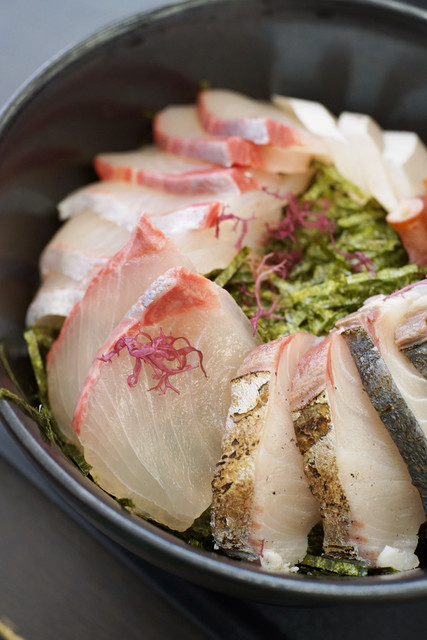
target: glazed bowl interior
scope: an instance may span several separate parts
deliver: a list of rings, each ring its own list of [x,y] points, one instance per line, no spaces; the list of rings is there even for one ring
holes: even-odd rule
[[[215,0],[190,2],[148,14],[142,14],[109,27],[49,63],[16,94],[2,112],[0,128],[0,332],[7,339],[12,365],[19,371],[27,370],[23,337],[25,312],[38,284],[38,256],[57,226],[56,202],[73,189],[95,179],[91,160],[98,151],[132,149],[150,139],[150,114],[168,104],[193,102],[201,82],[237,90],[257,98],[268,98],[272,92],[320,101],[336,114],[346,109],[370,114],[386,129],[414,130],[427,141],[427,82],[427,13],[395,2],[338,0]],[[423,568],[406,573],[357,579],[332,579],[295,575],[280,576],[266,573],[258,568],[189,547],[171,535],[127,513],[75,469],[59,450],[44,443],[35,424],[11,404],[1,403],[2,419],[12,434],[65,499],[113,539],[150,562],[204,586],[241,596],[279,604],[350,601],[354,602],[404,600],[427,596],[427,576]],[[2,386],[10,384],[3,374]]]

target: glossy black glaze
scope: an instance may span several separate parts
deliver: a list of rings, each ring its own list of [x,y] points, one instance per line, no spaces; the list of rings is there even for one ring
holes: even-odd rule
[[[37,284],[37,257],[57,225],[55,203],[73,188],[95,178],[90,162],[96,151],[131,149],[150,136],[149,113],[169,103],[192,101],[202,80],[217,86],[234,88],[256,97],[266,98],[273,92],[320,100],[334,112],[349,110],[370,113],[385,128],[416,130],[427,141],[425,70],[427,66],[427,12],[394,2],[339,0],[212,0],[192,2],[128,19],[101,32],[52,61],[24,86],[2,112],[0,127],[0,333],[7,336],[17,366],[24,351],[22,334],[25,311]],[[125,513],[93,484],[85,480],[59,452],[42,443],[35,426],[12,406],[2,404],[2,417],[13,435],[54,486],[80,512],[113,539],[154,564],[207,587],[241,596],[278,604],[312,604],[324,602],[381,602],[413,599],[427,596],[427,577],[422,569],[405,574],[360,579],[327,580],[298,576],[278,577],[215,555],[195,551],[160,530]]]

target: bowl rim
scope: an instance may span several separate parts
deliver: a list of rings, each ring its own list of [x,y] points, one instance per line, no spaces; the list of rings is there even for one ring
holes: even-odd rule
[[[27,456],[63,498],[100,530],[129,550],[158,566],[198,584],[221,591],[284,605],[294,602],[314,603],[341,602],[356,604],[414,600],[427,596],[427,579],[419,569],[390,576],[355,578],[317,578],[304,575],[275,574],[191,547],[173,536],[119,508],[105,493],[105,500],[97,487],[91,487],[79,472],[73,473],[49,450],[42,440],[29,426],[28,419],[4,400],[0,405],[0,416],[4,425]],[[92,51],[101,51],[102,46],[154,22],[158,23],[211,5],[227,3],[231,0],[188,0],[181,3],[135,14],[113,22],[84,39],[65,48],[50,58],[29,77],[14,93],[0,111],[0,144],[18,115],[30,102],[61,74]],[[427,11],[395,0],[282,0],[282,5],[312,7],[321,5],[333,9],[367,7],[427,22]],[[232,0],[235,4],[242,4],[248,0]]]

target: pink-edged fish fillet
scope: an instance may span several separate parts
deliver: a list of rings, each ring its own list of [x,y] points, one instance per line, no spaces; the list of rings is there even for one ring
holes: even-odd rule
[[[303,148],[289,148],[285,149],[270,145],[258,145],[237,135],[229,136],[214,136],[207,132],[203,127],[199,119],[196,107],[189,105],[169,106],[157,114],[154,121],[154,137],[157,144],[162,150],[178,155],[195,158],[227,167],[239,166],[256,168],[268,171],[295,174],[307,172],[312,156]]]
[[[52,271],[44,279],[35,296],[28,308],[26,315],[26,326],[46,326],[51,327],[61,326],[63,320],[70,312],[73,307],[83,296],[87,286],[86,282],[79,282],[68,276],[56,271]]]
[[[126,228],[120,227],[90,211],[82,211],[82,212],[68,220],[63,224],[44,249],[40,261],[40,270],[43,278],[52,271],[58,271],[78,281],[85,281],[96,273],[101,267],[105,265],[109,258],[122,248],[129,239],[130,233]]]
[[[158,341],[164,344],[171,340],[176,348],[187,349],[186,365],[170,360],[157,359],[158,366],[171,373],[163,383],[172,385],[179,393],[168,388],[164,394],[153,388],[163,381],[158,377],[153,380],[153,370],[146,361],[136,360],[125,347],[107,363],[96,358],[83,385],[73,419],[73,425],[80,438],[86,460],[92,465],[91,475],[104,489],[113,495],[130,499],[138,513],[179,531],[186,530],[211,503],[211,480],[221,449],[221,440],[230,399],[230,383],[242,359],[259,343],[248,320],[228,293],[204,277],[190,272],[184,268],[173,268],[160,277],[132,307],[98,352],[98,358],[116,351],[125,340],[133,340],[142,349]],[[138,382],[134,376],[139,362],[140,368]],[[181,373],[173,375],[172,369],[180,369]]]
[[[306,154],[320,149],[320,140],[302,127],[298,119],[278,108],[270,102],[256,100],[235,91],[224,89],[209,89],[200,92],[197,99],[198,115],[204,129],[212,135],[221,136],[238,136],[246,140],[250,140],[258,145],[272,145],[280,147],[302,147]]]
[[[149,216],[157,227],[169,235],[182,252],[197,251],[198,255],[189,256],[198,272],[207,273],[216,268],[224,268],[242,246],[246,245],[255,250],[261,248],[265,233],[265,225],[280,220],[287,193],[300,193],[308,184],[309,174],[280,177],[262,173],[262,188],[237,194],[227,193],[216,193],[212,199],[201,203],[199,195],[190,194],[180,195],[159,192],[142,186],[110,181],[94,183],[72,193],[59,204],[60,218],[66,219],[88,209],[102,217],[128,229],[132,229],[142,212]],[[218,243],[223,243],[224,253]]]
[[[71,427],[72,418],[79,393],[95,354],[111,332],[121,320],[124,314],[138,297],[147,289],[158,276],[173,266],[181,264],[191,269],[191,264],[162,233],[153,226],[147,218],[141,217],[129,242],[109,260],[107,264],[91,282],[83,297],[73,308],[66,320],[59,336],[50,350],[47,360],[47,373],[50,407],[61,431],[66,438],[75,441],[75,435]]]
[[[302,455],[298,449],[288,398],[290,386],[300,359],[317,340],[313,336],[300,332],[257,347],[243,362],[232,382],[231,400],[222,447],[222,457],[217,465],[213,485],[212,524],[215,542],[229,554],[258,561],[269,570],[290,571],[307,553],[307,536],[312,528],[321,518],[318,504],[311,492],[304,472]]]
[[[342,335],[334,331],[301,359],[292,387],[291,406],[294,413],[294,423],[299,444],[305,460],[305,469],[314,494],[320,502],[325,535],[324,548],[326,555],[356,561],[372,567],[392,567],[399,570],[413,569],[419,562],[415,550],[418,540],[418,529],[425,518],[420,495],[413,485],[407,468],[397,448],[365,392],[354,361]]]
[[[177,194],[184,193],[213,193],[227,191],[237,193],[250,189],[257,188],[257,179],[250,171],[237,167],[226,168],[194,158],[188,158],[165,152],[155,146],[149,145],[135,151],[129,152],[104,153],[97,155],[94,161],[94,167],[100,179],[105,180],[123,181],[142,185],[159,190]]]

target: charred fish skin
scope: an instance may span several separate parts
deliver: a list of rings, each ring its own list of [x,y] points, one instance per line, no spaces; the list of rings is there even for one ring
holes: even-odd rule
[[[411,346],[401,348],[401,352],[404,354],[423,377],[427,379],[427,339],[422,342]]]
[[[395,344],[402,354],[407,358],[423,377],[427,379],[427,313],[425,309],[422,310],[405,318],[405,320],[395,331]]]
[[[424,509],[427,514],[427,441],[415,417],[400,393],[378,349],[368,332],[361,325],[343,329],[341,332],[350,350],[362,381],[363,386],[379,416],[390,434],[407,466],[414,485],[419,490],[423,503]]]
[[[360,560],[355,547],[347,542],[351,526],[350,507],[340,482],[335,455],[335,437],[326,390],[325,389],[298,410],[293,412],[294,427],[298,444],[304,459],[304,468],[313,494],[319,502],[322,517],[324,533],[324,541],[323,546],[325,555],[347,560]]]
[[[231,556],[253,560],[258,558],[249,541],[252,519],[252,503],[254,492],[254,469],[259,440],[258,425],[263,421],[267,408],[271,373],[259,371],[232,380],[232,398],[223,445],[221,458],[217,465],[212,483],[213,495],[211,524],[215,542]]]

